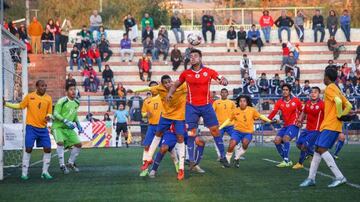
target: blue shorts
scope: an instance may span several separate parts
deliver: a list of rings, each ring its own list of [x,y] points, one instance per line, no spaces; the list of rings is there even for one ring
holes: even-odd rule
[[[234,126],[228,126],[223,128],[220,130],[221,137],[222,136],[223,138],[225,132],[226,133],[227,133],[230,137],[233,132],[234,128]]]
[[[161,117],[158,125],[157,128],[156,132],[160,132],[164,133],[169,130],[172,124],[174,124],[175,128],[175,133],[178,134],[184,134],[185,130],[185,121],[173,120]]]
[[[167,145],[169,147],[168,151],[172,151],[174,148],[177,142],[177,139],[175,134],[169,131],[166,131],[163,136],[161,142],[160,146]],[[187,138],[188,136],[186,131],[184,134],[184,141],[186,144],[187,140]]]
[[[25,147],[28,148],[33,148],[34,146],[35,140],[36,142],[36,146],[39,147],[47,148],[51,148],[51,143],[48,129],[46,128],[40,128],[34,127],[30,125],[26,125],[25,138]]]
[[[198,124],[200,117],[202,117],[204,122],[204,125],[209,128],[213,126],[219,125],[216,115],[216,114],[211,104],[209,104],[202,106],[196,106],[187,103],[186,106],[186,113],[185,117],[186,123],[188,126],[188,130],[191,130],[195,128],[198,128]]]
[[[314,131],[306,130],[306,129],[302,131],[296,143],[298,145],[305,145],[306,147],[310,147],[314,146],[315,142],[320,134],[320,131]]]
[[[291,140],[297,136],[299,132],[299,127],[298,127],[295,125],[290,125],[286,127],[282,127],[278,132],[277,136],[280,136],[282,138],[286,135],[290,137],[290,141]]]
[[[336,131],[327,130],[323,130],[316,140],[315,145],[318,147],[324,148],[331,149],[334,144],[338,138],[340,132]]]
[[[146,146],[150,146],[152,141],[153,140],[157,129],[157,125],[155,125],[149,124],[148,127],[145,138],[143,142],[143,145]]]
[[[243,133],[239,131],[235,130],[234,129],[231,135],[231,139],[236,141],[237,144],[241,142],[242,142],[242,141],[244,138],[249,140],[250,143],[252,139],[252,134],[248,133]]]

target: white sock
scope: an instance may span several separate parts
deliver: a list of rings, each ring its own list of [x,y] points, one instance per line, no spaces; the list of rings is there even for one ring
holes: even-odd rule
[[[22,165],[22,176],[26,176],[28,175],[28,171],[30,159],[31,157],[31,153],[24,152],[23,154]]]
[[[189,158],[188,149],[187,145],[185,145],[185,159],[188,160]],[[176,149],[176,148],[175,147],[175,149]]]
[[[234,151],[235,155],[235,159],[238,155],[239,151],[241,147],[241,144],[237,144],[235,147]]]
[[[314,155],[312,159],[310,167],[309,174],[308,178],[314,180],[315,180],[316,175],[319,165],[321,161],[321,159],[322,159],[320,154],[316,152],[314,152]]]
[[[231,157],[232,159],[233,152],[229,153],[231,152],[227,152],[226,154],[226,158],[229,163],[231,162]]]
[[[65,165],[64,160],[64,146],[61,146],[57,145],[57,149],[56,150],[58,155],[59,163],[60,166],[64,166]]]
[[[216,151],[218,158],[222,157],[221,156],[220,152],[215,142],[214,143],[214,147]]]
[[[337,179],[341,179],[345,177],[343,175],[337,166],[334,159],[331,154],[327,151],[320,156],[323,158],[327,165],[335,176],[336,178]]]
[[[244,149],[243,148],[241,145],[235,152],[235,158],[233,159],[238,160],[239,160],[242,155],[247,151]]]
[[[179,162],[177,155],[176,149],[175,148],[170,152],[170,156],[173,161],[175,165]]]
[[[144,151],[146,150],[144,148],[142,161],[144,162],[147,158],[146,158],[148,155],[148,151]]]
[[[44,153],[43,156],[43,164],[42,173],[48,173],[48,169],[50,165],[51,157],[51,153]]]
[[[178,151],[179,157],[179,169],[185,170],[184,169],[185,153],[185,144],[183,143],[177,143],[176,146]]]
[[[161,140],[161,137],[159,137],[155,136],[151,144],[147,155],[146,160],[150,160],[148,161],[152,160],[152,158]]]
[[[80,148],[76,147],[74,147],[71,151],[70,158],[69,156],[68,163],[73,164],[74,164],[75,160],[76,162],[76,157],[78,156],[80,152]]]

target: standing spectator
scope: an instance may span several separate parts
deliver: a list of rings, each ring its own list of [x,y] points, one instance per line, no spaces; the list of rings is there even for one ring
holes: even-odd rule
[[[243,54],[243,57],[240,62],[240,69],[241,77],[244,78],[245,73],[248,73],[250,76],[250,72],[252,69],[252,61],[251,59],[247,57],[247,54]]]
[[[105,69],[102,73],[102,75],[104,87],[106,83],[111,83],[112,86],[114,86],[114,74],[109,65],[107,64],[105,65]]]
[[[339,57],[340,53],[341,47],[343,47],[343,45],[339,45],[335,39],[335,37],[333,36],[331,36],[328,41],[327,44],[329,50],[333,52],[334,61],[335,60]]]
[[[125,107],[126,101],[126,89],[124,88],[122,83],[120,82],[118,82],[116,90],[116,105],[117,109],[119,109],[119,105],[122,103]]]
[[[344,10],[343,13],[343,14],[340,18],[340,24],[342,31],[343,31],[347,41],[350,42],[351,24],[351,18],[349,14],[348,10]]]
[[[280,78],[278,73],[276,73],[272,79],[270,81],[270,87],[271,93],[272,95],[276,95],[276,89],[280,88]]]
[[[99,27],[102,26],[102,18],[99,14],[98,16],[98,12],[97,10],[93,10],[93,12],[91,16],[90,17],[90,31],[91,33],[96,30],[97,31],[99,31]]]
[[[305,80],[304,83],[304,85],[301,89],[301,96],[306,97],[308,98],[311,92],[311,89],[309,80]]]
[[[187,68],[187,66],[190,61],[190,55],[191,51],[193,48],[194,47],[190,44],[187,45],[189,46],[185,49],[184,60],[184,70],[188,69]]]
[[[50,31],[49,32],[53,34],[54,38],[55,36],[56,29],[55,24],[53,19],[49,19],[47,25],[46,24],[46,29]]]
[[[237,34],[238,44],[238,46],[243,53],[245,51],[246,43],[247,35],[246,31],[245,31],[243,26],[241,26],[240,29]]]
[[[47,28],[43,34],[42,34],[41,38],[43,50],[44,55],[45,53],[50,54],[52,53],[54,40],[53,35]]]
[[[65,23],[63,27],[61,27],[61,36],[60,40],[61,48],[61,53],[63,53],[67,52],[67,46],[69,39],[69,33],[72,28],[71,21],[67,19],[65,19]]]
[[[144,16],[141,21],[142,28],[143,32],[144,30],[147,26],[148,24],[152,30],[154,27],[154,25],[153,18],[149,16],[149,13],[145,13]]]
[[[290,41],[291,31],[290,27],[291,28],[293,26],[294,22],[289,16],[286,16],[286,11],[283,10],[281,13],[281,16],[273,23],[279,28],[278,31],[278,37],[281,44],[282,42],[282,37],[281,35],[283,30],[286,30],[287,34],[287,38],[289,42]]]
[[[300,42],[304,42],[304,36],[305,32],[304,31],[304,23],[305,17],[304,13],[300,10],[298,11],[297,12],[297,16],[295,18],[294,23],[295,29],[297,33],[298,37],[300,41]]]
[[[233,43],[234,47],[234,52],[237,52],[237,42],[236,37],[237,35],[235,29],[234,31],[234,26],[230,26],[228,31],[227,32],[227,51],[230,52],[230,44]]]
[[[174,71],[176,71],[180,65],[182,61],[182,56],[181,52],[178,48],[176,44],[175,43],[174,48],[171,52],[170,57],[171,55],[171,60],[173,68],[171,69]]]
[[[207,36],[206,34],[209,30],[211,33],[211,42],[214,43],[215,39],[215,32],[214,17],[208,13],[206,12],[202,17],[202,32],[205,43],[207,43]]]
[[[104,91],[103,93],[105,101],[108,103],[108,108],[107,112],[110,112],[112,107],[114,107],[114,97],[116,96],[116,92],[111,82],[106,82],[106,88],[105,86]]]
[[[129,100],[128,104],[130,109],[130,114],[131,120],[136,121],[141,121],[142,117],[141,113],[142,103],[143,105],[143,100],[139,94],[139,92],[135,92],[134,96],[132,96]]]
[[[268,95],[269,93],[269,89],[270,85],[268,79],[266,77],[266,73],[262,72],[264,73],[261,73],[261,77],[259,78],[257,82],[257,86],[259,87],[259,91],[261,95]]]
[[[123,35],[123,38],[120,43],[121,51],[120,49],[121,57],[122,62],[125,62],[125,54],[129,54],[128,62],[132,62],[134,54],[135,51],[131,48],[131,40],[129,39],[127,34],[125,32]]]
[[[36,17],[33,17],[33,19],[28,28],[28,32],[31,39],[31,44],[33,52],[34,53],[36,54],[41,53],[42,50],[41,45],[41,37],[44,31],[42,26],[38,21]]]
[[[73,65],[76,64],[77,64],[78,70],[79,72],[81,68],[80,69],[81,64],[80,57],[80,52],[77,47],[78,46],[73,46],[73,48],[70,53],[70,61],[69,59],[70,70],[73,71]]]
[[[100,55],[101,59],[101,61],[106,62],[109,60],[113,53],[110,49],[110,44],[108,40],[107,41],[104,35],[103,37],[102,35],[101,40],[98,46],[99,46]],[[106,54],[106,57],[103,56]]]
[[[105,113],[104,115],[103,122],[105,122],[106,132],[108,134],[112,134],[112,132],[113,124],[111,119],[108,113]]]
[[[28,41],[28,35],[24,24],[21,24],[19,30],[18,29],[19,39],[23,41],[24,43]]]
[[[148,37],[142,42],[143,44],[143,54],[148,54],[148,53],[152,54],[154,48],[154,44],[153,40],[149,37]]]
[[[292,92],[291,92],[293,96],[298,97],[300,97],[302,91],[301,90],[300,82],[299,79],[295,79],[295,82],[293,86],[292,87]]]
[[[95,64],[95,62],[96,62],[98,66],[99,72],[101,72],[102,63],[101,62],[100,52],[96,45],[97,44],[92,44],[92,45],[89,51],[88,52],[89,61],[91,61],[91,64]]]
[[[152,72],[151,71],[152,65],[149,53],[148,55],[146,55],[144,53],[143,57],[140,58],[138,62],[139,74],[141,80],[144,81],[145,81],[144,77],[144,73],[147,73],[147,81],[150,81],[151,79]]]
[[[177,43],[184,43],[184,32],[182,28],[181,27],[182,23],[181,20],[178,15],[180,14],[178,13],[180,12],[176,11],[174,12],[174,16],[171,17],[171,29],[173,32],[175,36]],[[179,34],[179,32],[181,37],[180,39]]]
[[[330,10],[329,13],[329,15],[327,19],[327,26],[330,36],[335,36],[338,28],[338,19],[334,10]]]
[[[93,39],[95,43],[99,43],[102,37],[105,37],[103,38],[107,39],[107,33],[104,27],[102,26],[100,26],[98,32],[96,29],[93,33]]]
[[[167,61],[166,61],[168,54],[170,45],[168,40],[165,39],[161,33],[156,40],[152,56],[154,61],[160,60],[159,59],[159,54],[162,53],[163,55],[163,60],[167,65]]]
[[[15,23],[15,22],[10,21],[8,24],[8,29],[10,33],[17,37],[18,37],[18,29]]]
[[[72,73],[68,73],[67,80],[66,78],[65,85],[65,89],[67,89],[67,86],[71,85],[75,85],[76,87],[76,81],[73,77],[73,74]]]
[[[138,37],[138,28],[135,20],[132,16],[131,14],[128,14],[125,19],[124,22],[124,24],[126,32],[128,35],[131,41],[132,40],[133,42],[137,42],[136,41]]]
[[[55,33],[54,31],[55,38],[55,51],[56,53],[60,53],[61,37],[61,29],[59,20],[56,20],[55,23]]]
[[[142,34],[142,42],[145,41],[146,38],[150,38],[150,40],[153,40],[154,38],[154,34],[152,28],[148,25],[143,29]]]
[[[269,11],[268,10],[264,10],[262,15],[259,21],[260,27],[261,25],[262,32],[263,32],[266,43],[269,43],[270,41],[271,28],[274,24],[273,18],[269,15]]]
[[[325,27],[324,23],[324,19],[322,15],[320,15],[320,10],[318,9],[316,9],[315,14],[313,17],[312,22],[313,20],[312,28],[314,32],[314,42],[317,42],[317,34],[319,30],[321,34],[320,42],[323,42],[324,40],[325,32],[324,27]]]
[[[247,41],[249,52],[251,52],[251,48],[252,44],[256,44],[258,48],[258,52],[261,52],[261,48],[263,44],[263,43],[260,36],[260,32],[257,28],[256,30],[256,26],[254,23],[251,28],[248,32],[247,39]]]
[[[161,33],[165,39],[169,41],[168,33],[165,26],[163,25],[161,25],[159,30],[158,33],[158,37]]]

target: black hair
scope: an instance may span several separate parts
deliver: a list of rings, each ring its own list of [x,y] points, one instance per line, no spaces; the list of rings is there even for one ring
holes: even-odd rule
[[[336,81],[338,74],[337,76],[337,71],[335,69],[331,68],[327,68],[325,71],[325,76],[329,78],[330,81],[334,82]]]
[[[247,105],[247,106],[252,107],[252,105],[251,98],[247,95],[239,95],[236,99],[236,106],[239,107],[240,107],[240,102],[241,98],[242,98],[246,99]]]
[[[65,88],[67,92],[71,87],[76,87],[76,84],[75,83],[71,83],[67,85],[66,86]]]
[[[43,80],[37,80],[36,85],[37,86],[41,85],[39,84],[43,82],[45,83],[45,81]]]
[[[310,89],[315,90],[316,90],[320,93],[321,93],[321,89],[317,86],[315,86]]]
[[[163,75],[161,78],[161,82],[163,85],[164,81],[164,80],[169,79],[171,80],[171,77],[168,75]]]
[[[287,46],[287,44],[286,43],[282,43],[282,48],[288,47]]]
[[[304,82],[306,83],[310,83],[309,80],[305,80]]]
[[[261,76],[265,76],[266,74],[267,73],[263,72],[262,71]]]
[[[125,32],[123,35],[124,38],[124,36],[128,36],[127,32],[126,34]]]
[[[284,88],[285,87],[287,87],[291,93],[292,88],[290,84],[285,83],[285,85],[284,83],[281,87],[282,91]]]
[[[190,54],[194,53],[198,53],[200,56],[201,58],[202,56],[202,52],[198,49],[193,48],[192,50],[191,48]]]
[[[275,73],[275,76],[279,76],[279,74],[277,73]]]
[[[154,81],[150,81],[148,86],[152,86],[150,85],[154,84],[158,85],[158,82]]]
[[[221,91],[225,91],[227,92],[229,91],[225,88],[222,88]]]

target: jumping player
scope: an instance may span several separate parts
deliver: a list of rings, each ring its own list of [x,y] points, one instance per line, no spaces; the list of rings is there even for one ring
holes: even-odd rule
[[[324,119],[321,125],[320,129],[321,133],[317,139],[315,143],[315,152],[311,164],[308,178],[304,182],[300,184],[300,188],[301,187],[315,186],[315,179],[318,168],[322,158],[335,176],[335,178],[332,183],[328,185],[329,188],[336,187],[342,184],[346,183],[346,179],[341,172],[337,166],[334,159],[328,150],[333,146],[339,135],[342,131],[342,121],[352,108],[351,104],[345,97],[341,92],[334,82],[336,81],[337,77],[337,70],[330,68],[326,68],[324,76],[324,83],[326,86],[324,96],[324,102],[325,106],[324,115]]]
[[[31,154],[35,141],[36,141],[38,147],[43,147],[44,154],[43,155],[43,166],[42,171],[41,178],[49,180],[53,177],[48,173],[48,168],[50,164],[51,156],[51,144],[49,134],[47,127],[47,122],[50,121],[52,112],[52,100],[50,96],[46,94],[47,85],[44,80],[38,80],[36,83],[36,91],[28,94],[25,97],[20,103],[10,103],[4,101],[4,105],[9,108],[14,109],[27,109],[26,119],[25,140],[25,152],[23,153],[22,166],[22,171],[21,180],[29,180],[28,171]]]
[[[324,102],[320,99],[319,95],[321,91],[319,87],[312,87],[310,96],[310,100],[307,101],[303,107],[302,113],[299,117],[297,125],[300,127],[306,115],[306,129],[303,130],[298,139],[296,143],[298,148],[300,149],[300,155],[299,160],[297,164],[293,166],[293,169],[300,169],[304,168],[303,163],[306,157],[310,155],[312,156],[314,152],[313,150],[315,142],[317,138],[320,134],[320,127],[322,122],[324,118]]]
[[[290,141],[298,135],[299,128],[296,123],[298,116],[302,109],[302,105],[299,99],[291,96],[291,87],[288,83],[281,86],[283,97],[277,101],[273,110],[268,117],[271,121],[280,109],[282,113],[282,117],[284,122],[284,126],[280,130],[275,138],[274,142],[277,150],[280,155],[283,159],[281,163],[276,166],[279,167],[288,167],[292,166],[292,162],[289,160],[290,146]]]
[[[192,49],[190,53],[190,60],[191,68],[182,72],[179,78],[170,89],[166,99],[169,101],[175,99],[174,92],[186,82],[188,89],[186,108],[186,123],[188,126],[189,135],[187,144],[190,164],[190,169],[196,166],[194,156],[195,142],[196,130],[198,127],[198,122],[201,116],[203,118],[205,126],[208,127],[220,152],[221,157],[220,162],[225,167],[230,167],[225,157],[225,151],[222,137],[221,137],[219,129],[219,124],[214,110],[211,105],[212,101],[210,97],[210,89],[211,81],[215,80],[220,84],[225,86],[229,83],[226,78],[221,76],[215,71],[202,65],[202,54],[200,50],[196,49]]]

